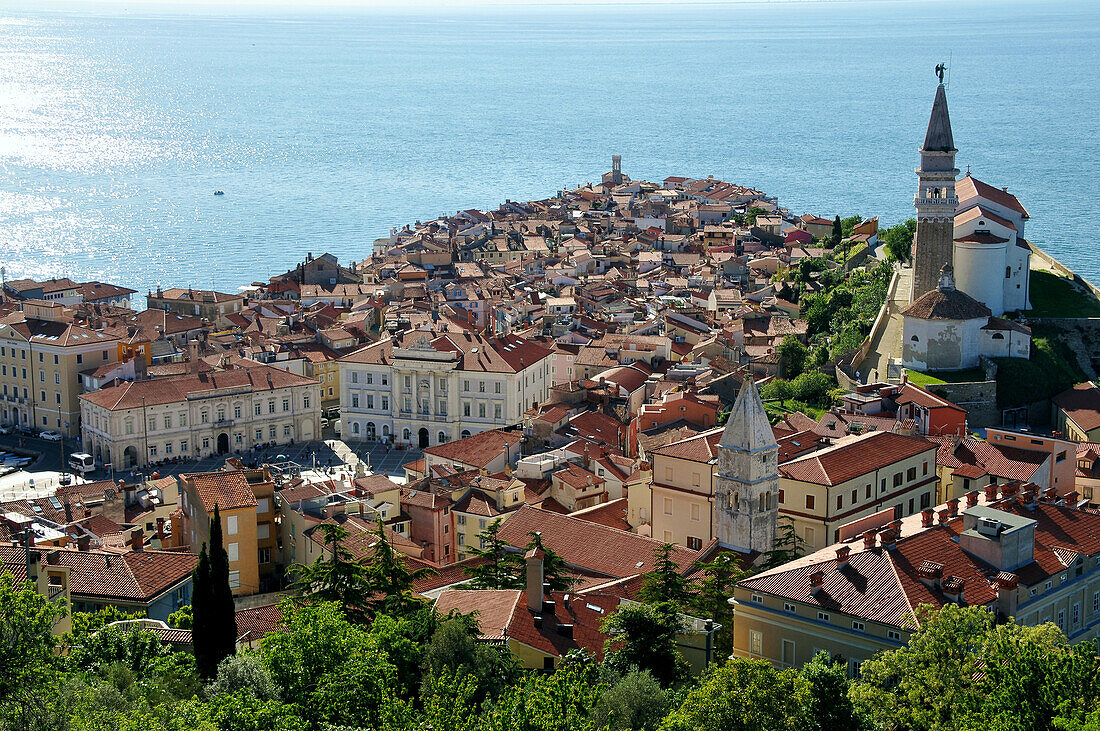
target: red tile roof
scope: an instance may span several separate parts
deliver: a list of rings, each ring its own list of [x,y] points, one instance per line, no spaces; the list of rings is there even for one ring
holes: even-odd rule
[[[256,365],[251,367],[181,376],[158,378],[144,381],[124,382],[89,393],[81,394],[80,398],[110,410],[130,409],[185,401],[189,394],[220,389],[237,388],[260,392],[296,386],[316,386],[316,379],[294,374],[268,365]]]
[[[872,432],[812,454],[780,465],[779,470],[781,475],[790,479],[822,485],[837,485],[927,451],[934,450],[936,445],[924,439],[887,432]]]
[[[522,433],[510,432],[494,429],[481,432],[465,438],[423,449],[424,454],[456,462],[477,468],[485,467],[522,440]]]
[[[968,174],[956,183],[956,193],[961,202],[975,196],[980,196],[1021,214],[1025,219],[1029,218],[1029,214],[1016,197],[1005,190],[999,189],[982,182]]]
[[[1062,410],[1077,426],[1086,431],[1091,431],[1100,427],[1100,390],[1091,382],[1087,382],[1076,385],[1069,389],[1058,394],[1052,399],[1056,407]]]
[[[184,474],[180,476],[182,481],[192,483],[206,513],[213,513],[216,504],[221,511],[257,506],[257,500],[243,472],[236,471],[232,472],[215,472]]]
[[[1041,465],[1051,457],[1048,453],[1021,449],[967,437],[957,440],[951,436],[929,436],[929,440],[938,444],[937,461],[938,465],[956,470],[965,466],[980,466],[987,473],[1006,480],[1016,480],[1027,481],[1031,480]],[[960,475],[969,476],[965,469]]]

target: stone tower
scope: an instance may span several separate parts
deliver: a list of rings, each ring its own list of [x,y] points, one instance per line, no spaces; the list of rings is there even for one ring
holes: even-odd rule
[[[955,155],[958,150],[954,147],[944,84],[940,83],[937,90],[923,146],[920,148],[921,163],[916,172],[919,178],[918,189],[914,202],[917,213],[917,226],[915,238],[911,303],[927,292],[936,288],[943,265],[953,263],[954,218],[958,202],[954,184],[959,171],[955,167]]]
[[[771,551],[775,540],[778,511],[778,476],[777,467],[778,447],[757,388],[751,376],[747,376],[737,396],[718,447],[714,525],[714,537],[725,546],[744,551]]]

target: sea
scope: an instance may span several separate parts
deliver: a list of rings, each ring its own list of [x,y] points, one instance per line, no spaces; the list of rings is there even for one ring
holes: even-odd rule
[[[138,289],[137,305],[158,285],[234,290],[287,270],[308,255],[330,252],[346,263],[364,258],[391,229],[468,208],[492,209],[502,201],[543,198],[601,176],[619,153],[625,173],[635,179],[712,176],[761,189],[798,214],[878,216],[883,226],[911,217],[918,153],[937,83],[934,66],[947,63],[948,98],[960,169],[1016,194],[1031,214],[1026,237],[1087,278],[1100,283],[1097,224],[1100,189],[1100,1],[955,0],[818,2],[471,4],[438,8],[413,1],[401,8],[260,7],[227,1],[220,5],[0,3],[0,261],[4,278],[64,276],[107,281]]]

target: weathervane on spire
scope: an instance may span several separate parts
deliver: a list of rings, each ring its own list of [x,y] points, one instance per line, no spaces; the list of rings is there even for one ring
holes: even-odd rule
[[[947,68],[946,64],[940,63],[935,68],[935,72],[939,79],[939,83],[942,84],[944,83],[944,74]]]

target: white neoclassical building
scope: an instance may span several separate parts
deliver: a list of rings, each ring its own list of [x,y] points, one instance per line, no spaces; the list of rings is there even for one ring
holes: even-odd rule
[[[343,436],[349,439],[384,439],[421,448],[463,438],[482,431],[520,423],[525,410],[546,400],[552,380],[552,350],[537,343],[515,335],[487,338],[475,332],[428,329],[405,332],[365,347],[339,360]]]
[[[99,464],[113,464],[117,469],[141,466],[170,457],[201,457],[245,451],[258,444],[279,444],[316,439],[320,436],[320,386],[316,380],[269,366],[259,366],[119,383],[80,396],[83,443]]]

